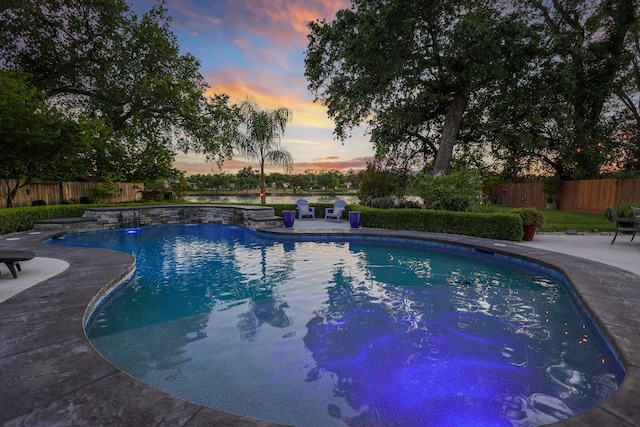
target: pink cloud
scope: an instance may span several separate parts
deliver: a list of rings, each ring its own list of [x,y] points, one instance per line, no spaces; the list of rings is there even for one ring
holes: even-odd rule
[[[331,19],[339,9],[347,8],[351,3],[347,0],[331,0],[319,1],[297,0],[250,0],[239,4],[234,1],[233,13],[228,14],[230,18],[250,29],[252,33],[263,36],[269,39],[275,39],[278,43],[287,44],[306,45],[306,36],[308,32],[307,24],[311,21],[322,18]]]
[[[204,174],[202,175],[226,173],[234,174],[245,167],[249,166],[255,168],[257,165],[241,160],[233,159],[224,161],[221,169],[216,162],[206,162],[203,156],[191,154],[189,155],[182,155],[177,157],[173,164],[174,167],[179,170],[184,171],[186,176],[189,176],[197,174]]]
[[[294,172],[299,173],[308,170],[338,170],[344,173],[351,169],[356,171],[366,169],[367,161],[371,159],[365,157],[346,160],[340,160],[336,157],[329,157],[324,159],[320,159],[308,162],[303,162],[295,163],[294,168]]]
[[[245,50],[249,48],[249,43],[244,40],[240,38],[235,38],[233,41],[233,43],[241,49]]]

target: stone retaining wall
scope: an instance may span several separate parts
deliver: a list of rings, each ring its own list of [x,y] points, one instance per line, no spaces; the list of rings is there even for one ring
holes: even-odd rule
[[[36,229],[57,229],[74,232],[97,230],[106,230],[120,228],[131,228],[164,224],[189,223],[205,224],[209,223],[235,225],[241,225],[253,230],[261,228],[282,226],[282,218],[275,216],[273,207],[222,205],[160,205],[156,206],[116,207],[92,208],[87,209],[82,218],[70,218],[55,220],[37,221]]]

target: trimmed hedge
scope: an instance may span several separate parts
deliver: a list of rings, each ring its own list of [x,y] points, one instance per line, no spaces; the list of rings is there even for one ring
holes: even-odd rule
[[[411,230],[429,232],[465,235],[475,237],[514,241],[521,241],[523,236],[523,227],[521,217],[515,214],[479,213],[419,209],[376,209],[358,206],[352,206],[353,210],[362,211],[362,225],[366,227],[381,228],[397,230]]]
[[[0,209],[0,234],[5,234],[33,229],[36,221],[51,219],[82,217],[88,205],[52,205],[50,206],[39,206],[11,208]]]
[[[483,238],[514,241],[521,241],[523,236],[523,229],[521,216],[514,214],[484,213],[476,213],[418,209],[380,209],[370,208],[358,205],[347,205],[343,218],[348,220],[348,212],[352,210],[362,212],[362,225],[366,227],[399,230],[410,230],[464,235]],[[86,209],[93,206],[83,205],[53,205],[47,206],[12,208],[0,209],[0,234],[5,234],[33,229],[35,222],[41,220],[78,217],[82,217]],[[295,210],[296,204],[267,204],[266,206],[273,207],[276,216],[282,216],[282,210]],[[324,218],[325,208],[332,208],[332,203],[314,204],[317,219]]]

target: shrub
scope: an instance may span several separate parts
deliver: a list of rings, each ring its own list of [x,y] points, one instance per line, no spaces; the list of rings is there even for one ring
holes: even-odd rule
[[[544,224],[545,218],[543,212],[537,209],[533,208],[517,208],[512,210],[512,213],[519,215],[522,219],[523,226],[534,226],[540,229]]]
[[[365,206],[381,209],[400,208],[415,208],[420,209],[421,205],[417,202],[403,198],[399,199],[397,197],[389,195],[390,196],[386,196],[369,199],[362,204]]]
[[[466,170],[446,175],[440,175],[433,177],[429,176],[424,179],[421,184],[421,195],[428,208],[436,210],[463,211],[470,211],[474,205],[481,203],[483,199],[482,184],[481,180],[471,171]]]
[[[142,196],[143,201],[156,201],[160,202],[162,201],[171,200],[171,192],[165,189],[159,189],[155,190],[148,190],[143,191],[143,198]]]
[[[397,208],[414,209],[420,209],[422,208],[420,204],[420,203],[417,202],[412,200],[402,199],[398,202]]]
[[[374,208],[383,209],[388,209],[396,207],[396,198],[393,196],[385,196],[379,197],[369,199],[366,205]]]
[[[92,184],[91,188],[93,200],[100,203],[107,199],[115,197],[119,194],[119,190],[117,184],[110,180],[105,180],[107,181],[97,184]]]
[[[47,204],[45,200],[34,200],[33,202],[32,200],[31,206],[46,206]]]
[[[87,196],[81,196],[79,200],[80,204],[92,204],[93,202],[91,198]]]
[[[367,164],[367,168],[358,174],[359,182],[359,190],[358,195],[363,204],[368,205],[372,199],[388,196],[395,196],[402,197],[406,186],[407,175],[403,171],[393,170],[388,167],[378,160],[372,162]]]
[[[614,209],[619,218],[633,218],[634,214],[632,210],[632,206],[637,207],[635,206],[640,206],[640,204],[625,202],[618,202],[614,207]],[[604,214],[609,221],[612,221],[609,210],[607,208],[604,213]]]
[[[85,206],[77,205],[54,205],[50,206],[25,207],[15,208],[6,208],[0,210],[0,234],[4,234],[22,231],[30,230],[34,228],[34,223],[41,220],[63,218],[78,217],[82,217],[86,208]]]

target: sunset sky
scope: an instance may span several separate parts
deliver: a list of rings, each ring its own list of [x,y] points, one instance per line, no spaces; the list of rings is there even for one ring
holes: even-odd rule
[[[333,122],[327,118],[325,107],[313,102],[313,96],[307,89],[308,83],[304,75],[304,57],[307,46],[308,22],[317,19],[333,20],[336,11],[350,6],[349,0],[165,0],[171,19],[171,29],[177,37],[182,53],[190,53],[201,61],[201,73],[209,84],[211,93],[227,93],[235,103],[252,96],[263,109],[286,107],[293,111],[293,120],[287,127],[282,143],[293,155],[295,172],[302,172],[307,169],[336,169],[346,171],[351,168],[358,170],[364,168],[366,159],[373,155],[373,149],[363,129],[354,129],[352,138],[342,143],[333,138]],[[200,173],[220,173],[215,163],[206,163],[203,156],[179,155],[174,166],[190,175]],[[234,173],[245,165],[257,168],[257,164],[236,156],[233,160],[225,162],[223,169],[226,173]],[[154,0],[130,0],[134,11],[140,16],[154,5]],[[282,171],[276,167],[272,171]]]

